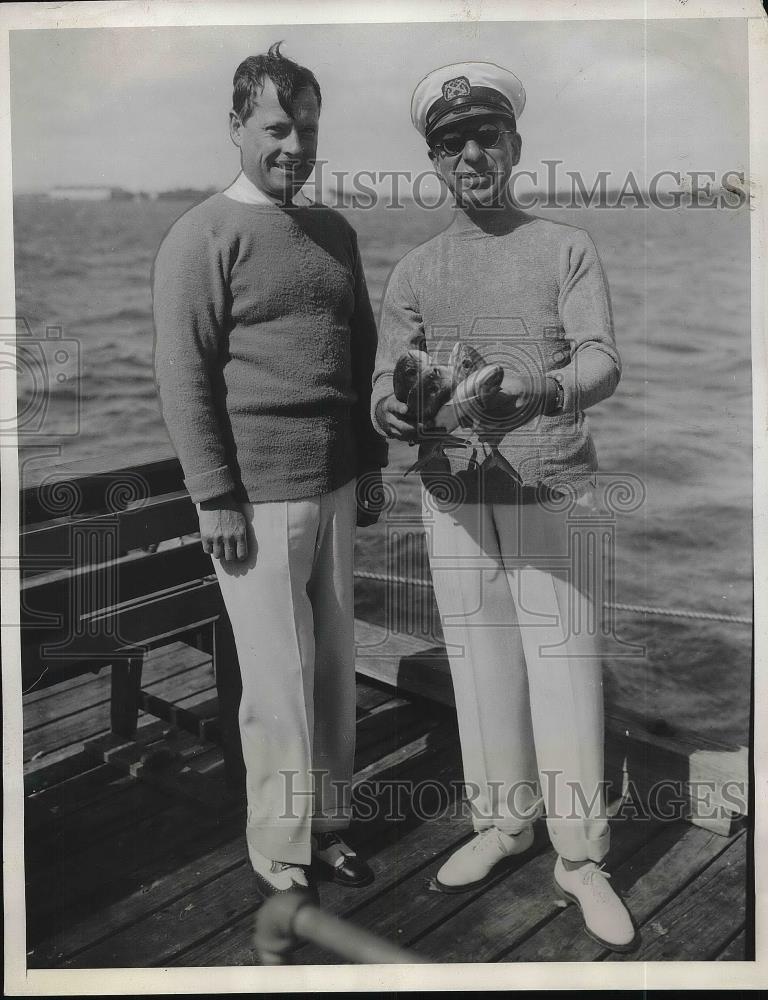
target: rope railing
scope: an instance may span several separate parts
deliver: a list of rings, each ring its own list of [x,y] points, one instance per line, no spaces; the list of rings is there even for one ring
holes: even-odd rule
[[[369,932],[326,912],[316,905],[305,892],[290,891],[274,895],[262,905],[256,914],[254,943],[259,962],[263,965],[281,965],[289,963],[292,952],[303,943],[309,943],[329,951],[344,961],[356,964],[423,964],[425,959],[377,937]]]
[[[702,611],[680,608],[669,608],[614,602],[603,602],[603,607],[607,609],[653,616],[697,620],[704,620],[752,626],[753,620],[748,616]],[[373,571],[355,570],[355,578],[370,581],[428,588],[433,588],[432,580],[395,574],[378,573]]]

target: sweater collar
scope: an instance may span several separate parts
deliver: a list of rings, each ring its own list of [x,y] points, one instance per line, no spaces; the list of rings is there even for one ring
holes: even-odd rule
[[[514,204],[509,204],[504,211],[488,211],[469,214],[458,207],[454,207],[454,218],[447,232],[457,235],[481,237],[486,236],[500,236],[507,235],[521,226],[534,221],[533,217],[519,209]]]
[[[232,200],[249,204],[274,205],[275,203],[270,199],[255,185],[241,171],[231,185],[223,191],[224,195]],[[309,205],[310,201],[301,191],[294,196],[292,203],[300,208]]]

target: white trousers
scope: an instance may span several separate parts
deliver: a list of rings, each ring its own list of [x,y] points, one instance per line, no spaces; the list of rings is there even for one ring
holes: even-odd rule
[[[245,562],[213,560],[235,637],[243,686],[239,720],[245,764],[248,814],[246,833],[249,848],[275,860],[304,864],[310,863],[310,832],[343,829],[349,825],[349,802],[355,745],[356,704],[354,642],[353,555],[356,512],[354,480],[334,492],[302,500],[241,505],[248,523],[248,558]]]
[[[476,831],[493,825],[516,834],[545,810],[549,835],[557,852],[568,860],[601,860],[608,851],[609,837],[603,794],[603,712],[599,629],[593,628],[592,585],[582,530],[564,513],[555,513],[538,505],[462,505],[449,510],[424,493],[423,512],[434,588],[447,646],[455,694],[465,779]]]

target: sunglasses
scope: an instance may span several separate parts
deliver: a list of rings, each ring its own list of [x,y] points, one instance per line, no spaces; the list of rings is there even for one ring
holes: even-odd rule
[[[460,131],[447,133],[439,140],[432,143],[431,148],[441,156],[455,156],[462,152],[467,142],[474,139],[482,149],[489,149],[498,146],[502,134],[515,134],[515,130],[504,130],[493,124],[485,124],[475,128],[467,128]]]

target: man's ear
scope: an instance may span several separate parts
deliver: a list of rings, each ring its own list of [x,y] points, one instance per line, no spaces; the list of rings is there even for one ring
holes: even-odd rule
[[[514,156],[513,165],[517,165],[520,161],[522,145],[522,138],[518,132],[515,132],[512,138],[512,142],[514,149]]]
[[[232,141],[237,147],[241,147],[241,131],[243,127],[243,124],[238,114],[232,110],[229,114],[229,127],[230,137]]]
[[[434,162],[437,158],[437,154],[436,153],[433,149],[429,148],[428,149],[428,157],[434,164]]]

